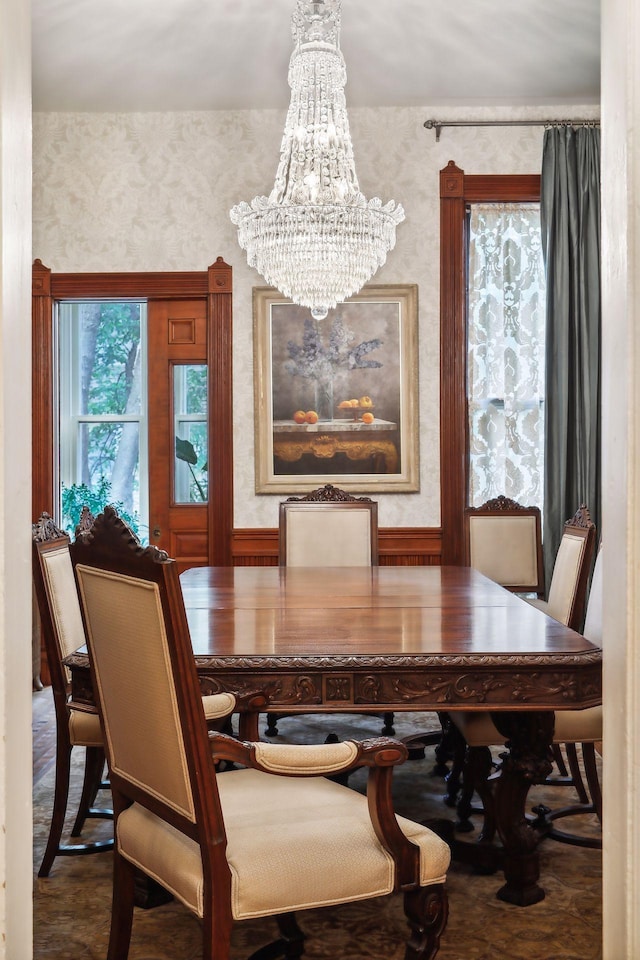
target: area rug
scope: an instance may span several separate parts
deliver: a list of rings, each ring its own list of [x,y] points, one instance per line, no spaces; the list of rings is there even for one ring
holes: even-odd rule
[[[438,957],[443,960],[599,960],[601,956],[601,853],[597,850],[569,846],[547,839],[541,843],[541,882],[547,898],[531,907],[521,908],[498,901],[495,895],[502,882],[501,874],[477,875],[467,866],[452,862],[447,883],[451,912]],[[56,858],[49,879],[36,878],[47,835],[53,789],[53,772],[41,779],[34,796],[34,960],[104,960],[109,936],[112,855],[107,853],[78,857]],[[306,935],[305,957],[332,960],[401,960],[404,956],[407,929],[400,895],[299,914],[298,920]],[[153,909],[135,911],[130,960],[201,960],[202,950],[199,921],[175,901]],[[433,749],[428,748],[424,759],[408,762],[396,770],[394,790],[396,812],[418,820],[454,815],[443,803],[444,785],[441,778],[433,775]],[[370,716],[315,716],[289,717],[279,722],[280,742],[322,742],[330,731],[340,738],[376,736],[380,731],[380,720]],[[275,936],[275,927],[268,919],[235,924],[231,960],[245,960],[253,950]],[[396,714],[396,735],[402,737],[434,726],[433,714]],[[532,789],[529,802],[557,807],[575,799],[571,788]],[[75,750],[71,810],[74,815],[81,779],[82,751]],[[85,829],[85,837],[108,835],[109,824],[91,820]],[[362,770],[350,778],[350,786],[363,791],[366,774]],[[599,831],[598,824],[585,816],[580,818],[582,830]]]

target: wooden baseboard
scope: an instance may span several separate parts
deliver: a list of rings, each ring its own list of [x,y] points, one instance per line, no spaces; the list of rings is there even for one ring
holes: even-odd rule
[[[441,565],[442,535],[440,528],[384,528],[379,530],[379,565],[417,566],[422,565]],[[232,535],[232,550],[233,564],[237,566],[274,566],[278,564],[278,530],[274,528],[236,528]]]

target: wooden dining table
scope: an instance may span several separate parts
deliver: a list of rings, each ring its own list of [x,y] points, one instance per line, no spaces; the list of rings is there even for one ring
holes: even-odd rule
[[[273,567],[194,567],[180,576],[199,680],[203,693],[264,691],[270,710],[281,713],[438,711],[487,710],[508,744],[495,787],[496,822],[503,849],[504,883],[496,896],[524,907],[545,897],[539,882],[538,836],[525,817],[527,790],[551,773],[554,711],[587,708],[601,703],[601,650],[583,637],[469,567],[380,566],[353,568]],[[67,660],[72,670],[74,699],[89,698],[86,655],[77,653]]]

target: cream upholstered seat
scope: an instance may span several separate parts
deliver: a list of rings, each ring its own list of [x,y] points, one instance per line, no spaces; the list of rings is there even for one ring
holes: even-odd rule
[[[328,484],[301,498],[290,498],[279,505],[279,565],[294,566],[363,566],[378,565],[378,536],[377,503],[366,497],[356,497]]]
[[[303,938],[292,911],[380,896],[402,888],[414,945],[406,955],[416,959],[434,957],[446,922],[447,902],[443,885],[450,858],[448,846],[424,826],[394,816],[389,800],[392,765],[407,756],[401,743],[388,739],[314,746],[240,742],[224,734],[207,732],[199,699],[197,675],[175,563],[154,549],[140,550],[114,512],[106,507],[88,537],[71,545],[84,610],[94,686],[102,718],[117,820],[113,910],[108,960],[127,960],[131,933],[135,868],[164,885],[202,920],[205,960],[227,960],[232,921],[274,915],[282,933],[277,949],[260,955],[300,957]],[[325,775],[365,765],[373,768],[367,797],[326,779]],[[215,760],[229,760],[245,768],[217,774]],[[217,697],[221,711],[232,710],[234,697],[227,693]]]
[[[87,817],[113,817],[112,810],[93,808],[98,790],[105,785],[102,779],[105,761],[99,718],[96,713],[86,713],[69,707],[70,677],[61,660],[86,643],[75,581],[69,553],[69,538],[44,512],[32,527],[33,545],[33,580],[53,692],[56,721],[56,773],[53,808],[48,840],[39,872],[40,877],[48,876],[56,856],[102,851],[113,847],[113,840],[87,844],[80,843],[60,844],[68,799],[72,747],[86,747],[84,782],[76,819],[71,832],[72,837],[79,837]]]
[[[544,586],[540,510],[536,507],[525,507],[502,495],[486,502],[478,508],[469,508],[465,511],[467,555],[467,564],[513,592],[533,592],[541,596]]]
[[[580,804],[545,813],[544,817],[546,834],[566,842],[599,847],[600,841],[564,832],[554,827],[546,826],[557,819],[579,813],[595,812],[602,820],[602,805],[601,790],[596,766],[595,751],[601,752],[602,730],[602,705],[582,710],[556,711],[554,721],[553,746],[566,748],[571,772],[571,779],[549,779],[547,783],[573,783],[578,792]],[[480,778],[475,776],[475,771],[488,770],[488,748],[504,742],[504,738],[494,725],[488,712],[463,711],[450,713],[452,722],[462,735],[469,751],[483,751],[483,756],[471,757],[468,765],[472,772],[467,797],[463,799],[460,812],[463,822],[468,814],[469,795],[473,788],[478,789],[486,809],[490,796]],[[584,627],[584,636],[599,647],[602,642],[602,614],[603,594],[601,545],[595,564]],[[576,745],[580,745],[589,793],[584,789]]]

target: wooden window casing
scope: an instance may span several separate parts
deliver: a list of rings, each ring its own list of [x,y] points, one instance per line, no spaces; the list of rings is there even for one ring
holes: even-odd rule
[[[464,511],[467,504],[468,476],[467,378],[467,227],[466,207],[470,203],[493,202],[540,202],[540,175],[467,175],[451,161],[440,173],[440,362],[441,366],[440,417],[442,564],[464,565],[465,561]]]
[[[55,274],[37,259],[33,267],[32,337],[33,351],[33,451],[32,514],[34,522],[42,511],[54,513],[54,402],[53,311],[55,300],[80,299],[138,298],[148,300],[163,300],[201,298],[207,302],[207,355],[209,391],[209,488],[211,492],[208,507],[208,561],[210,565],[232,565],[233,505],[232,354],[232,268],[220,258],[203,272]]]

